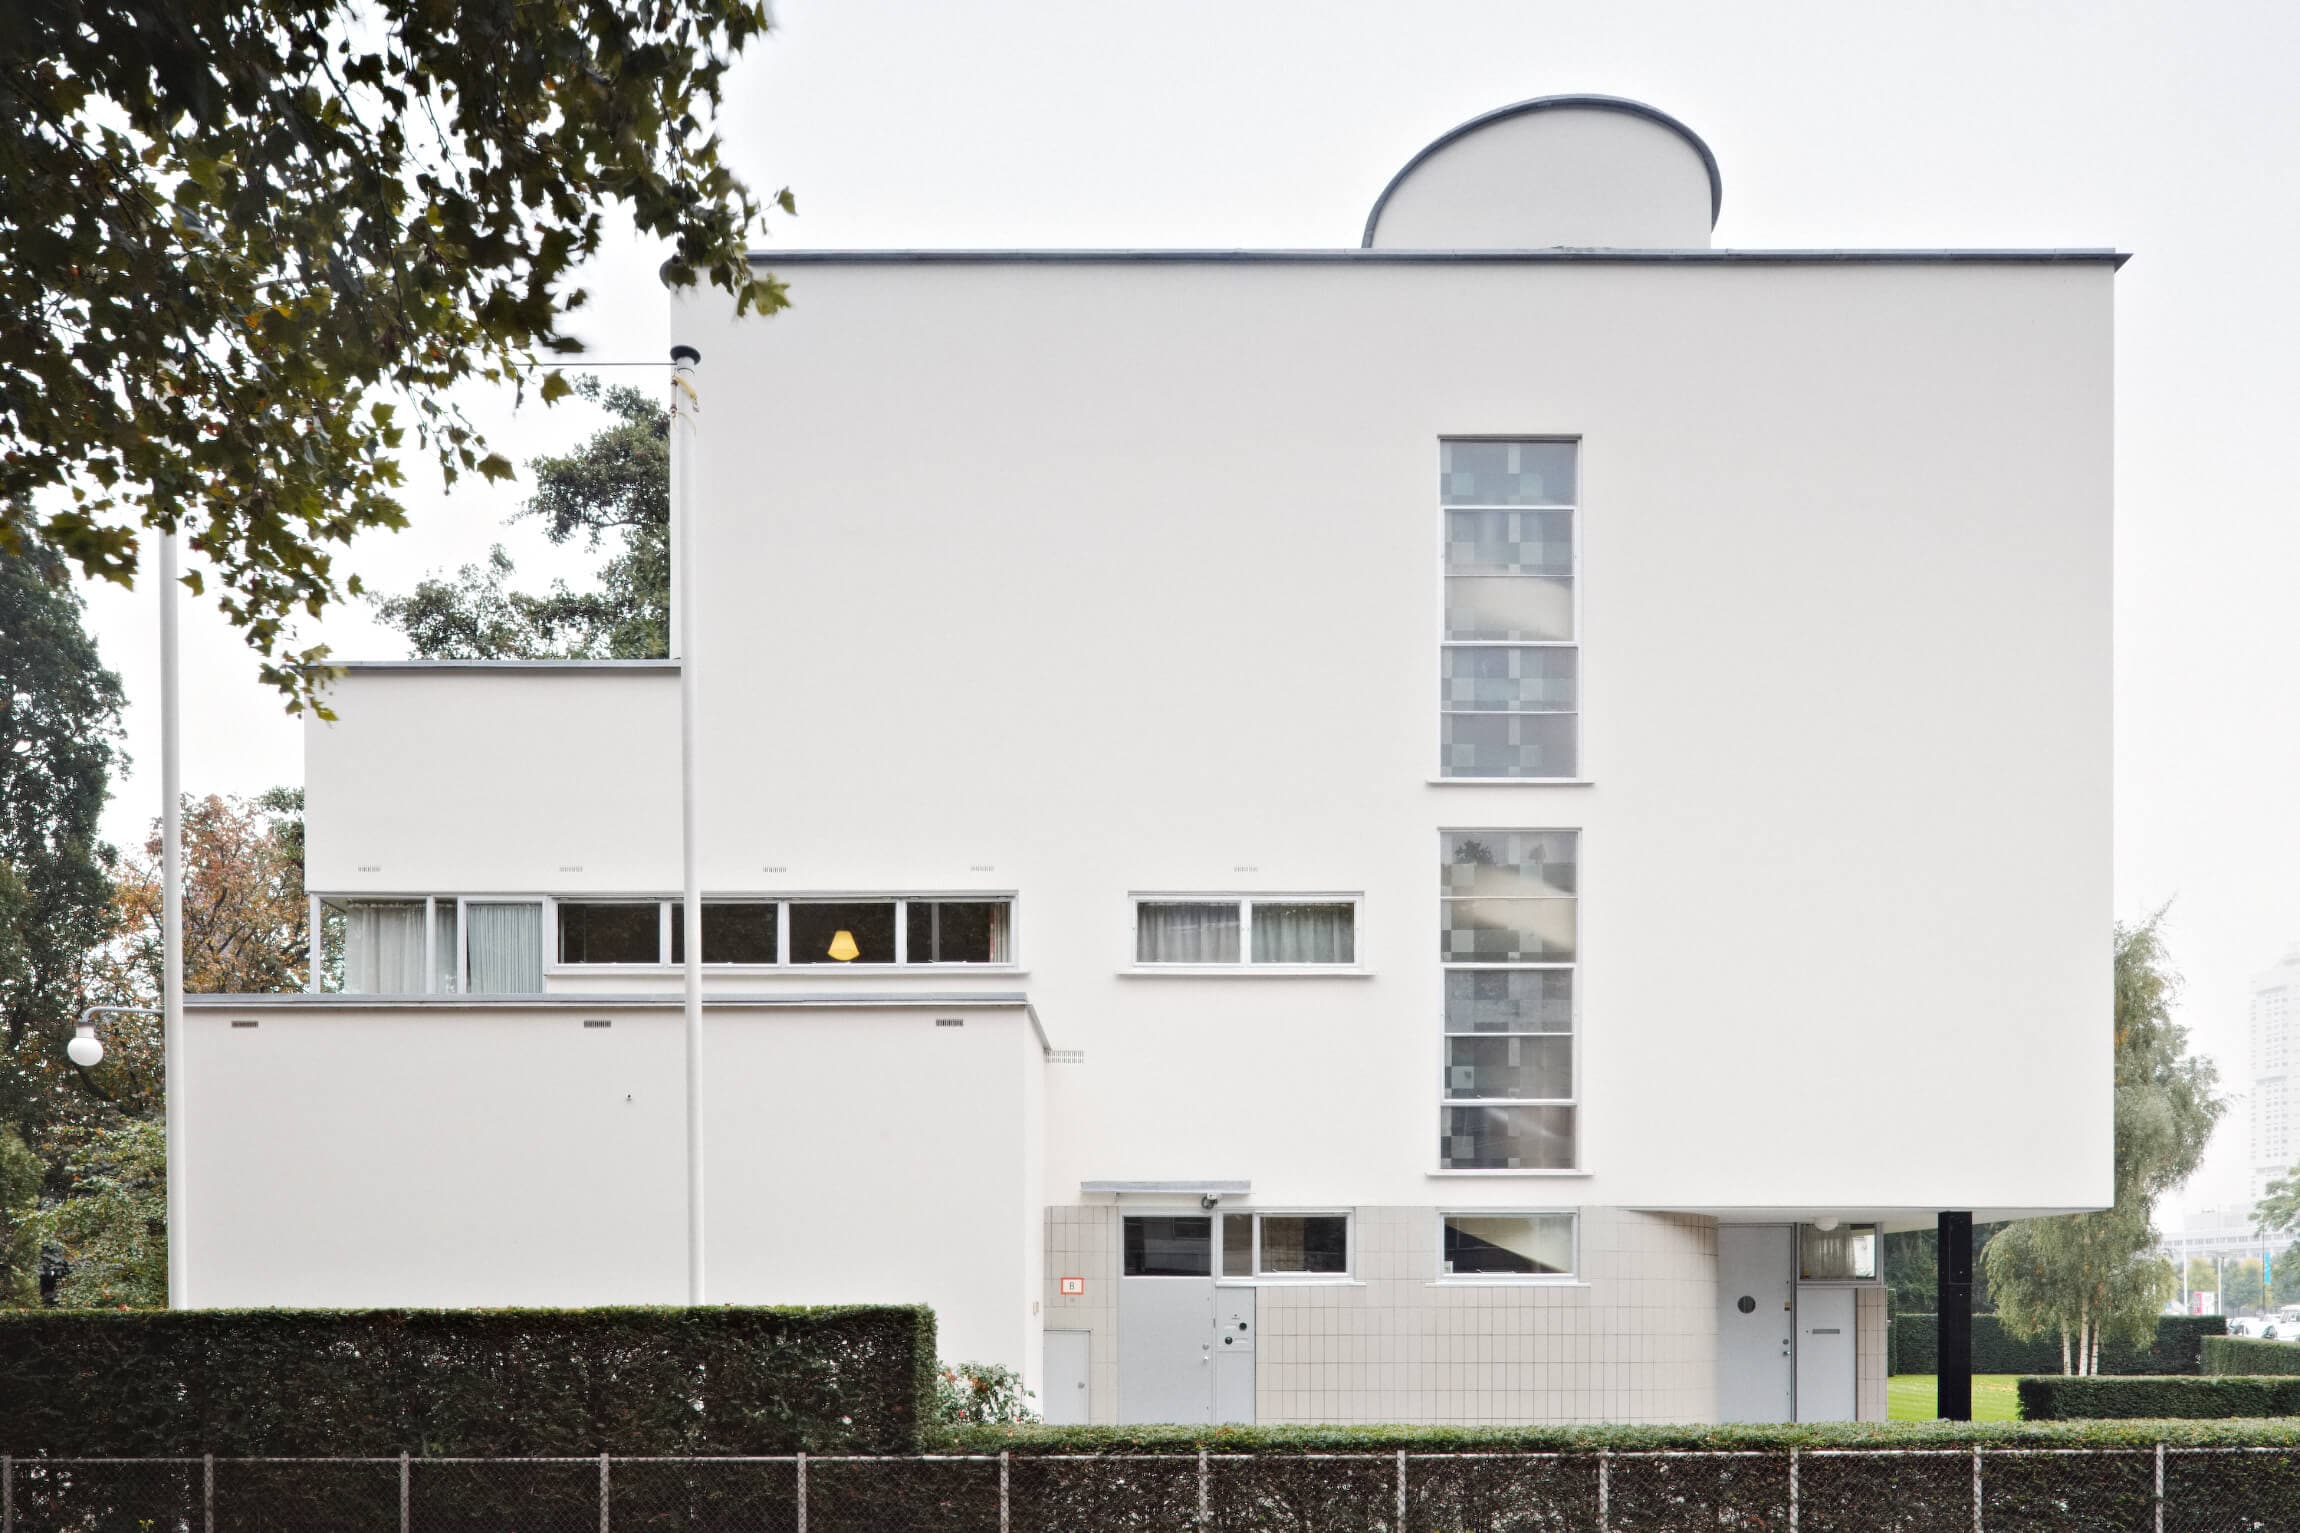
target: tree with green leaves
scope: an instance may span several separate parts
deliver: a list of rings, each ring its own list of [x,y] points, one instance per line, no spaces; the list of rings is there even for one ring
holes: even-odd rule
[[[2300,1304],[2300,1244],[2294,1244],[2275,1254],[2272,1266],[2272,1276],[2269,1302],[2278,1307],[2290,1304]]]
[[[2213,1063],[2187,1053],[2187,1031],[2171,1015],[2178,983],[2162,935],[2163,910],[2144,921],[2116,928],[2113,957],[2114,1134],[2112,1207],[2096,1213],[2015,1222],[1992,1240],[1982,1258],[1999,1313],[2014,1334],[2025,1337],[2058,1331],[2066,1372],[2095,1373],[2103,1338],[2144,1342],[2165,1302],[2179,1291],[2178,1272],[2154,1251],[2154,1201],[2192,1175],[2224,1107]]]
[[[19,0],[0,39],[0,551],[52,546],[86,575],[133,584],[150,530],[181,530],[217,585],[220,607],[262,657],[262,674],[298,707],[312,699],[314,648],[292,649],[294,624],[362,587],[336,560],[359,531],[403,526],[401,449],[409,436],[446,474],[510,475],[449,395],[468,380],[518,388],[543,358],[577,351],[566,317],[586,300],[573,274],[600,247],[611,207],[672,250],[662,273],[674,287],[708,281],[732,294],[738,312],[774,312],[787,295],[747,254],[770,205],[792,210],[788,191],[761,200],[725,164],[712,126],[732,62],[770,26],[762,0],[471,0],[445,7],[414,0],[129,0],[109,5]],[[569,388],[555,371],[539,382],[546,403]]]
[[[464,565],[452,580],[433,576],[408,593],[376,600],[379,617],[408,636],[417,655],[435,658],[655,658],[669,653],[668,412],[658,399],[629,386],[604,387],[588,374],[572,384],[577,395],[602,405],[612,419],[570,453],[530,460],[536,490],[513,519],[536,519],[554,545],[580,539],[590,549],[610,548],[592,589],[578,591],[559,581],[542,594],[513,590],[514,563],[498,545],[485,566]]]
[[[65,1195],[43,1204],[26,1222],[35,1240],[59,1253],[65,1270],[51,1301],[65,1308],[164,1308],[167,1303],[167,1219],[164,1126],[150,1119],[126,1118],[96,1129],[74,1129],[65,1134]]]
[[[2259,1310],[2265,1306],[2267,1295],[2261,1261],[2255,1257],[2224,1262],[2221,1277],[2222,1306],[2225,1313],[2236,1313]]]
[[[0,1120],[30,1137],[37,1129],[38,1096],[20,1068],[27,1051],[45,1044],[60,1050],[84,1001],[87,960],[112,934],[112,851],[99,839],[99,821],[120,755],[122,692],[118,678],[103,667],[62,560],[36,545],[18,552],[0,551]]]

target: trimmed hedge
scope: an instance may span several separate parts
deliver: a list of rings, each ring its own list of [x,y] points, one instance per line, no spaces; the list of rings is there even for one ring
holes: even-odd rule
[[[1216,1454],[1297,1455],[1327,1453],[1546,1453],[1588,1451],[1724,1450],[1783,1451],[1789,1448],[1892,1448],[2065,1446],[2147,1448],[2161,1442],[2173,1446],[2277,1446],[2300,1450],[2300,1422],[2229,1418],[2139,1422],[2102,1419],[1969,1423],[1944,1421],[1725,1425],[1623,1425],[1488,1427],[1422,1426],[978,1426],[947,1429],[926,1450],[935,1454],[1092,1455],[1119,1457],[1192,1453],[1201,1448]]]
[[[599,1308],[582,1310],[362,1311],[0,1312],[0,1450],[21,1455],[430,1456],[681,1455],[915,1452],[930,1422],[937,1372],[934,1315],[922,1306],[801,1308]]]
[[[2201,1371],[2200,1344],[2205,1337],[2225,1335],[2226,1319],[2220,1316],[2160,1316],[2153,1345],[2143,1349],[2106,1341],[2101,1348],[2100,1373],[2108,1375],[2193,1375]],[[2012,1336],[1996,1314],[1972,1316],[1972,1371],[1977,1374],[2058,1374],[2062,1366],[2058,1336],[2049,1334],[2025,1341]],[[1888,1334],[1888,1372],[1895,1374],[1937,1374],[1937,1317],[1929,1314],[1896,1314]]]
[[[2222,1419],[2300,1416],[2300,1377],[2189,1376],[2065,1377],[2022,1377],[2017,1384],[2021,1416],[2029,1421],[2107,1420]]]
[[[2202,1346],[2202,1373],[2209,1376],[2241,1375],[2250,1376],[2300,1375],[2300,1344],[2230,1336],[2212,1336],[2204,1339]]]

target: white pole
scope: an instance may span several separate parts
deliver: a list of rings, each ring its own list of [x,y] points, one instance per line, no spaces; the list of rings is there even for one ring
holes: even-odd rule
[[[183,969],[179,658],[178,628],[179,560],[177,537],[172,531],[162,536],[160,569],[162,864],[163,978],[163,1060],[169,1308],[190,1308],[185,1232],[186,1182],[183,1088]]]
[[[702,1059],[701,919],[697,797],[697,689],[694,620],[695,533],[691,502],[697,443],[699,399],[692,380],[700,355],[693,347],[674,347],[669,451],[671,540],[675,571],[672,587],[672,649],[679,662],[681,807],[683,879],[683,983],[687,1201],[687,1300],[694,1306],[705,1302],[705,1209]]]

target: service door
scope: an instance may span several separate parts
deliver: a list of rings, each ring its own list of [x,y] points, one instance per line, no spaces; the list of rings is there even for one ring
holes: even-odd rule
[[[1726,1225],[1719,1228],[1718,1297],[1718,1413],[1720,1422],[1776,1423],[1796,1420],[1795,1327],[1797,1323],[1793,1227]]]
[[[1211,1424],[1215,1419],[1214,1351],[1217,1297],[1212,1262],[1212,1219],[1208,1216],[1129,1215],[1123,1219],[1121,1276],[1118,1281],[1117,1346],[1118,1356],[1117,1417],[1120,1424]]]
[[[1800,1287],[1797,1293],[1796,1399],[1799,1422],[1852,1421],[1856,1416],[1855,1291],[1848,1287]]]
[[[1087,1425],[1091,1420],[1089,1381],[1090,1371],[1090,1334],[1086,1331],[1049,1329],[1043,1333],[1044,1355],[1044,1421],[1050,1425]]]

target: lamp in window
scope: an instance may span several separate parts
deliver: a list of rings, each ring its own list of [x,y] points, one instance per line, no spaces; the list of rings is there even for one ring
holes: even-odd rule
[[[842,929],[836,932],[827,950],[829,958],[842,962],[848,962],[859,956],[860,950],[850,930]]]

